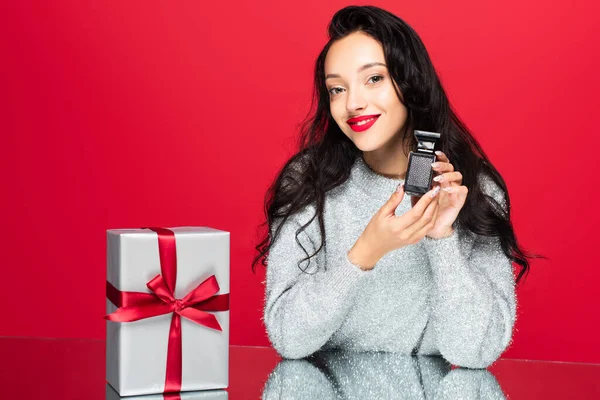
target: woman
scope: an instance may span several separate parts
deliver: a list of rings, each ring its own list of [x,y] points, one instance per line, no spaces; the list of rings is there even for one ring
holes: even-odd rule
[[[284,358],[303,358],[319,350],[380,351],[443,356],[447,361],[463,367],[482,368],[489,366],[509,346],[516,315],[515,281],[511,262],[521,264],[520,279],[530,265],[517,243],[510,219],[510,203],[505,183],[479,145],[452,110],[426,50],[418,35],[400,18],[380,8],[369,6],[350,6],[337,11],[328,27],[330,39],[317,59],[315,71],[316,111],[304,126],[298,153],[288,161],[267,193],[268,236],[256,247],[261,253],[253,262],[268,253],[262,264],[267,266],[264,323],[273,346]],[[403,186],[409,151],[416,149],[414,129],[442,133],[437,143],[434,189],[418,199],[404,196]]]

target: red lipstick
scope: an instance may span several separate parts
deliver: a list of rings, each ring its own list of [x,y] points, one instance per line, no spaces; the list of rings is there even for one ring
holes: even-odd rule
[[[351,118],[347,120],[348,125],[356,132],[361,132],[366,130],[370,128],[376,121],[381,114],[374,114],[372,115],[367,115],[356,117]],[[370,120],[369,122],[358,124],[357,123],[361,121],[365,121],[366,120]]]

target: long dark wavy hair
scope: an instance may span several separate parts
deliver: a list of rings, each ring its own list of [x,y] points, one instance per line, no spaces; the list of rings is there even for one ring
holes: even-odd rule
[[[317,217],[322,240],[315,254],[309,255],[298,263],[301,270],[300,264],[321,251],[326,240],[323,213],[326,193],[345,182],[349,178],[352,165],[361,152],[341,130],[330,114],[329,94],[325,85],[324,62],[330,46],[336,41],[358,31],[368,34],[381,43],[389,73],[400,89],[398,96],[407,109],[408,113],[403,141],[416,151],[415,129],[442,133],[435,148],[444,152],[463,177],[463,183],[469,190],[466,201],[457,218],[458,224],[477,234],[487,236],[499,236],[503,252],[514,262],[521,266],[516,282],[531,269],[527,258],[547,258],[534,254],[527,254],[518,245],[510,218],[510,200],[505,182],[468,129],[454,112],[423,43],[415,31],[404,21],[386,10],[373,6],[348,6],[336,12],[328,26],[329,40],[317,58],[314,73],[313,96],[309,114],[301,125],[297,151],[278,173],[276,179],[266,192],[265,203],[266,224],[269,228],[265,238],[255,247],[259,253],[252,262],[252,271],[262,257],[262,266],[267,266],[268,251],[279,235],[281,227],[290,216],[313,202],[317,211],[311,220],[297,230],[296,241],[302,246],[297,236]],[[506,211],[490,196],[485,195],[477,178],[480,172],[486,173],[505,193]],[[282,221],[274,233],[274,221]]]

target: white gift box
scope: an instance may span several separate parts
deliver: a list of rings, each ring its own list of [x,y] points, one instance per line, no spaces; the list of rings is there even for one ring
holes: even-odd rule
[[[180,399],[181,400],[228,400],[228,393],[224,390],[209,390],[206,391],[182,392],[178,394]],[[146,395],[139,396],[121,397],[108,383],[106,386],[106,400],[163,400],[166,398],[162,394]]]
[[[168,350],[172,313],[165,314],[131,322],[117,322],[107,321],[106,344],[106,380],[121,396],[164,393]],[[229,293],[230,271],[230,233],[208,227],[177,227],[168,229],[174,233],[176,249],[177,269],[174,297],[179,300],[212,275],[216,278],[219,288],[218,295]],[[181,342],[182,346],[181,391],[221,389],[228,387],[229,329],[229,311],[209,312],[216,317],[223,331],[215,330],[181,317]],[[107,229],[107,282],[121,292],[136,292],[151,293],[146,284],[161,272],[158,238],[158,234],[150,229]],[[107,299],[107,314],[113,313],[118,308]]]

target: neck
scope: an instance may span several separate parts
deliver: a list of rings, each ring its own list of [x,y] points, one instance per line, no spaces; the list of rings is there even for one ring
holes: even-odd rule
[[[383,204],[386,200],[397,188],[398,184],[405,180],[402,178],[391,178],[376,172],[369,166],[366,163],[362,155],[359,155],[354,163],[349,181],[349,183],[363,192],[369,197],[375,200],[376,204]]]
[[[362,156],[365,163],[374,173],[388,178],[397,179],[405,179],[405,177],[408,165],[408,156],[404,153],[405,149],[400,146],[396,145],[389,148],[383,148],[367,152],[363,152]]]

